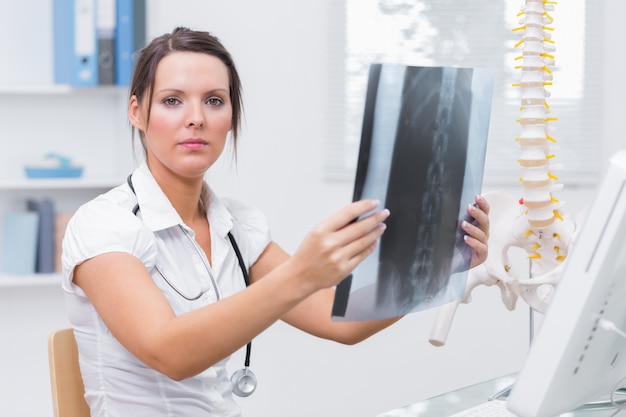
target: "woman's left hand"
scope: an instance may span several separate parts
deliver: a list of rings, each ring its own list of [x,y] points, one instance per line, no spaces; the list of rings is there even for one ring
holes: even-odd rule
[[[470,268],[480,265],[487,259],[488,251],[489,225],[489,212],[490,208],[489,204],[484,197],[479,195],[475,199],[476,205],[469,205],[467,209],[468,215],[475,219],[477,223],[476,226],[466,221],[463,222],[461,227],[467,234],[465,237],[465,242],[472,250],[472,254]]]

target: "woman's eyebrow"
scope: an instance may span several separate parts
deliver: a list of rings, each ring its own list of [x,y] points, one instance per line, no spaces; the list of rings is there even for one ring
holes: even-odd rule
[[[186,94],[186,91],[175,88],[163,88],[161,89],[157,90],[156,89],[155,94],[171,93],[180,94]],[[216,88],[205,91],[205,94],[212,94],[220,92],[223,93],[229,93],[229,89],[225,88]]]

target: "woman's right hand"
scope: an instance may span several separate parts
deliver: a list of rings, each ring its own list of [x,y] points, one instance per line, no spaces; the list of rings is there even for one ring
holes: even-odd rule
[[[361,262],[373,252],[379,238],[385,230],[384,222],[389,215],[388,209],[376,210],[380,202],[374,200],[362,200],[351,203],[315,227],[304,239],[300,246],[289,261],[302,279],[312,286],[311,292],[336,285],[344,278]]]

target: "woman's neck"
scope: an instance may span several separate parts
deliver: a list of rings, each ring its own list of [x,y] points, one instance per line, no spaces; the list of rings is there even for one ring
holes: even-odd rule
[[[201,203],[201,195],[204,181],[203,178],[190,179],[172,175],[160,175],[153,172],[153,176],[160,187],[185,224],[189,225],[193,224],[200,218],[206,217],[205,209]]]

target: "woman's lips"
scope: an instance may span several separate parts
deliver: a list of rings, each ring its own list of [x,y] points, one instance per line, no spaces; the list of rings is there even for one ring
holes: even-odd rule
[[[207,142],[201,139],[187,139],[180,143],[180,145],[187,149],[194,150],[198,150],[202,148],[207,146],[208,144]]]

